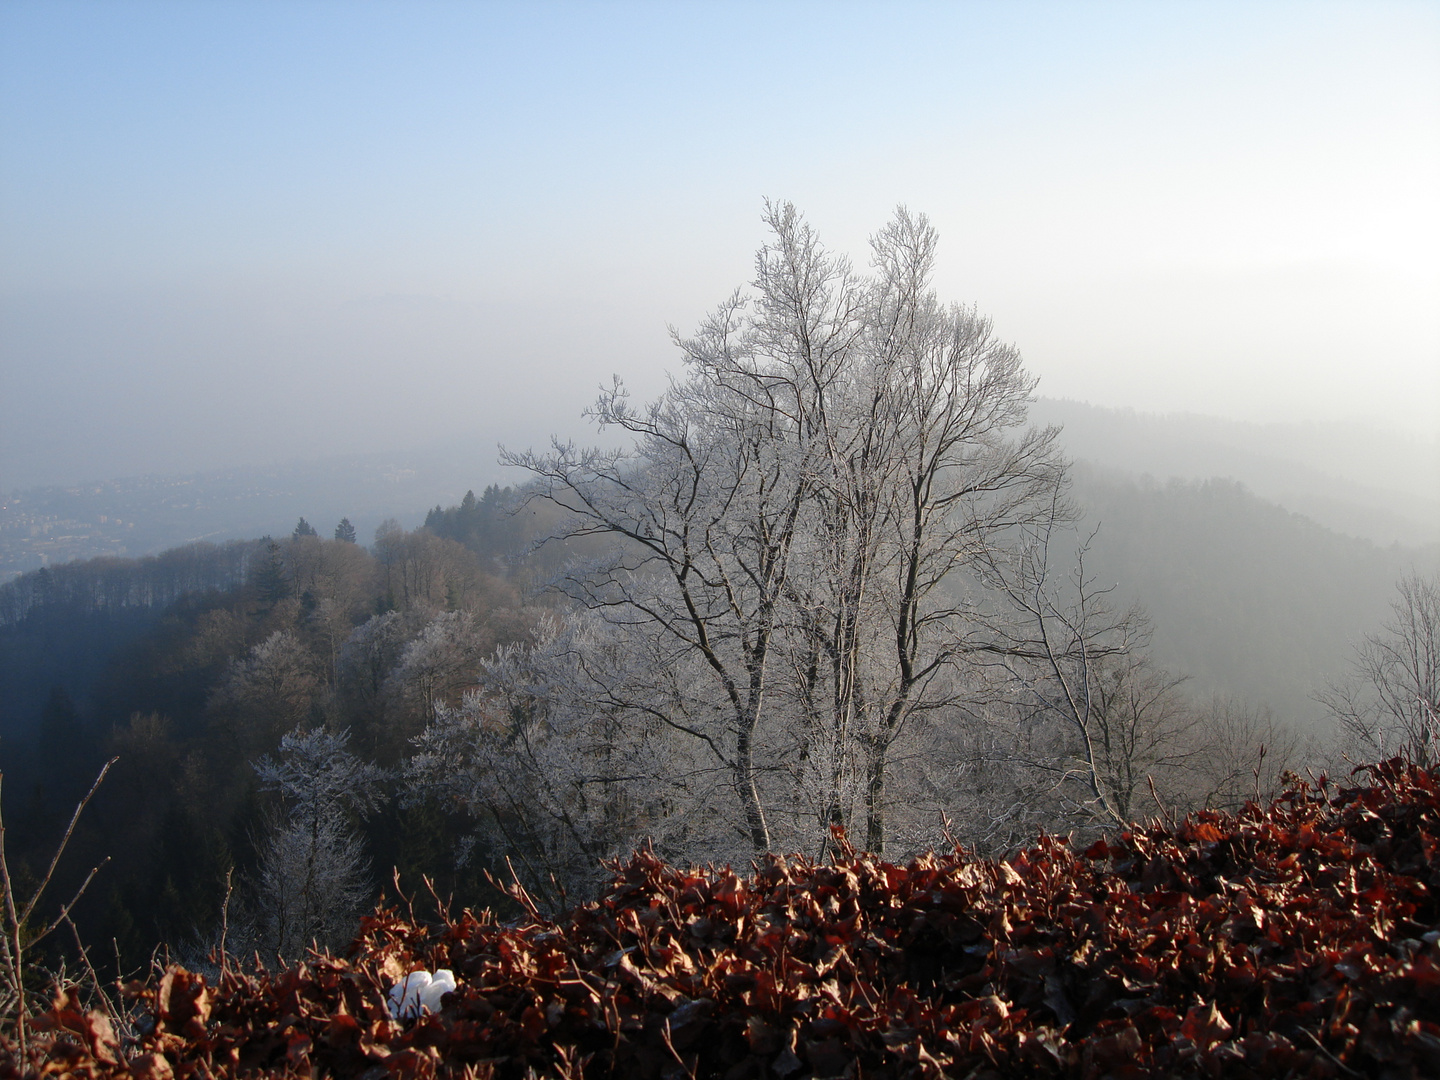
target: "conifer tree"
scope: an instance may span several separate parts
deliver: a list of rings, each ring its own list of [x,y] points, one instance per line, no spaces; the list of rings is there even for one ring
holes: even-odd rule
[[[263,606],[269,608],[290,594],[290,585],[285,568],[284,554],[277,542],[267,536],[264,541],[265,546],[252,564],[250,574],[251,581]]]

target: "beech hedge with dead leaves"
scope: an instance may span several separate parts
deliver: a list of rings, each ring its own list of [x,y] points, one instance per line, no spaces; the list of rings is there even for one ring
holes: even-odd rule
[[[1294,782],[1273,805],[1135,828],[1080,852],[1052,836],[1001,862],[931,854],[902,867],[855,851],[839,837],[830,863],[769,856],[746,877],[727,869],[679,869],[642,850],[619,867],[602,898],[552,922],[528,905],[529,918],[503,925],[485,911],[428,925],[393,909],[368,917],[346,957],[322,955],[278,973],[224,971],[217,985],[178,967],[129,990],[141,1035],[122,1044],[104,1016],[65,994],[39,1022],[27,1061],[11,1050],[0,1075],[180,1078],[262,1076],[751,1078],[1064,1076],[1415,1077],[1440,1075],[1440,773],[1395,760],[1369,768],[1362,787]],[[458,988],[416,1019],[394,1017],[386,995],[407,973],[452,970]]]

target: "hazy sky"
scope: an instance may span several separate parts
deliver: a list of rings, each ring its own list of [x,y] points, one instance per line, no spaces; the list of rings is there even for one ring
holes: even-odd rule
[[[7,3],[0,16],[0,488],[400,446],[455,435],[540,445],[552,430],[584,435],[577,415],[612,371],[648,396],[676,364],[665,326],[688,328],[750,274],[764,196],[794,200],[830,245],[865,261],[865,240],[900,202],[928,214],[941,232],[939,291],[993,315],[999,335],[1018,344],[1046,394],[1107,404],[1263,419],[1370,417],[1420,433],[1440,431],[1440,3],[831,3]]]

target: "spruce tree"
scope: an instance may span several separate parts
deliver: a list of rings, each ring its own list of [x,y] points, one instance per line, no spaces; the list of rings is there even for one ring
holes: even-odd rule
[[[290,594],[290,585],[285,568],[283,551],[273,539],[265,537],[265,546],[251,565],[250,580],[263,607],[267,609]]]

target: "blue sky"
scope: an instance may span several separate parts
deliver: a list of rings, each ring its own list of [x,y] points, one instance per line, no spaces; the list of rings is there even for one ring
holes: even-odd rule
[[[648,395],[676,364],[665,326],[687,327],[749,276],[763,196],[796,201],[830,244],[864,262],[865,240],[900,202],[929,214],[941,232],[939,292],[990,313],[1052,395],[1161,411],[1185,410],[1254,419],[1366,418],[1429,434],[1440,419],[1440,4],[898,4],[10,3],[0,13],[0,487],[394,447],[451,435],[540,444],[554,431],[584,436],[578,413],[613,371]]]

